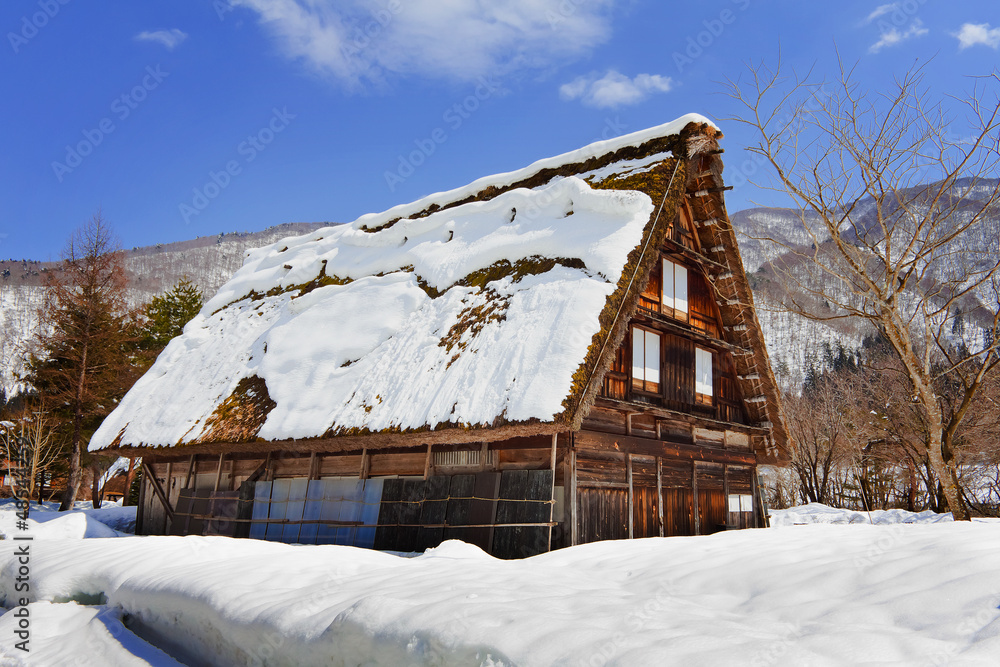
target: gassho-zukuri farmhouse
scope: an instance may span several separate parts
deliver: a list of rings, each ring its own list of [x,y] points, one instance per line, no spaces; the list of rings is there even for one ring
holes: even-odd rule
[[[756,466],[787,462],[788,442],[778,392],[723,195],[721,132],[703,116],[687,115],[674,122],[590,146],[415,202],[251,251],[242,267],[165,350],[91,439],[90,450],[142,458],[144,471],[137,527],[139,534],[215,534],[312,544],[341,544],[415,552],[456,537],[500,557],[515,558],[595,540],[696,534],[763,525]]]

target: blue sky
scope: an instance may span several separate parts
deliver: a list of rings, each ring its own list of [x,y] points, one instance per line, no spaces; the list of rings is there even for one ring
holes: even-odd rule
[[[780,50],[787,65],[835,75],[836,53],[857,66],[860,83],[876,91],[914,63],[930,60],[926,80],[935,94],[961,94],[971,86],[966,76],[989,73],[1000,57],[1000,14],[995,0],[818,3],[787,0],[722,0],[683,3],[646,0],[159,0],[93,3],[81,0],[5,1],[0,8],[0,118],[0,257],[57,259],[68,235],[101,208],[127,248],[298,221],[346,221],[605,138],[659,124],[691,111],[722,119],[734,110],[718,82],[739,73],[746,59],[774,62]],[[724,123],[728,171],[738,170],[743,136]],[[742,185],[728,195],[730,211],[740,210],[755,200],[751,185]]]

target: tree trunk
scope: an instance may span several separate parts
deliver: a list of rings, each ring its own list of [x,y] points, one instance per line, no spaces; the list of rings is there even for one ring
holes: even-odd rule
[[[944,425],[941,409],[936,396],[927,385],[918,385],[918,396],[923,403],[926,412],[928,432],[927,449],[929,464],[937,476],[943,494],[956,521],[970,521],[971,517],[963,500],[957,473],[952,456],[944,457]]]
[[[66,489],[63,496],[59,511],[66,511],[73,508],[82,479],[81,460],[81,447],[83,423],[83,401],[86,378],[86,372],[88,357],[88,346],[86,341],[83,346],[81,366],[77,380],[72,445],[72,452],[70,460],[70,471]],[[89,327],[85,334],[90,332]]]
[[[100,468],[95,462],[91,466],[92,479],[91,490],[91,499],[94,509],[100,509],[103,495],[101,492],[102,488],[100,483],[100,479],[102,475]]]
[[[930,441],[928,445],[928,454],[931,465],[938,477],[940,488],[956,521],[971,521],[970,515],[962,497],[956,469],[952,460],[947,462],[942,454],[940,431],[936,433],[932,431]]]
[[[80,463],[81,459],[81,449],[79,440],[74,437],[74,442],[69,462],[70,468],[67,485],[62,497],[59,511],[66,511],[73,508],[82,478],[82,472]]]

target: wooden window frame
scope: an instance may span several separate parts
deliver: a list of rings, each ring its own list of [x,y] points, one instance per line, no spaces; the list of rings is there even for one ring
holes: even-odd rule
[[[661,285],[660,304],[662,314],[676,320],[690,322],[690,270],[687,266],[668,257],[661,257],[660,270],[660,281]],[[682,272],[684,276],[683,285],[683,310],[677,309],[677,275]],[[668,265],[670,274],[669,287],[670,294],[669,301],[667,296],[668,284]]]
[[[714,350],[695,345],[695,373],[694,377],[695,385],[695,401],[697,405],[713,406],[715,393],[714,378],[716,363]],[[699,379],[699,353],[704,353],[708,354],[709,372],[709,384],[707,385],[710,389],[712,393],[706,394],[703,392],[698,391]]]
[[[664,336],[660,332],[635,325],[632,325],[631,337],[630,387],[633,393],[650,396],[662,396],[663,388],[663,346]],[[657,340],[656,369],[657,376],[655,384],[647,379],[645,375],[645,351],[648,350],[647,336],[655,336]],[[642,332],[644,357],[642,365],[643,371],[643,378],[639,381],[635,375],[636,366],[635,354],[636,334]],[[648,388],[651,383],[656,385],[653,389]],[[641,386],[636,386],[638,381]]]

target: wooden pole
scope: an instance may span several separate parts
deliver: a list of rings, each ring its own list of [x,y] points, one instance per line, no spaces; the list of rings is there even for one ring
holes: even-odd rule
[[[429,479],[431,471],[432,465],[432,459],[433,457],[432,453],[433,445],[427,444],[427,450],[425,459],[424,474],[424,478],[425,480]]]
[[[482,472],[486,471],[487,467],[487,463],[489,454],[489,442],[483,442],[481,447],[480,456],[480,471]]]
[[[318,478],[317,463],[318,460],[316,451],[312,451],[310,454],[309,467],[308,466],[307,482]]]
[[[569,495],[568,502],[570,513],[570,544],[576,546],[579,542],[578,515],[578,492],[577,485],[576,452],[572,447],[569,452],[569,456],[570,460],[569,465]]]
[[[366,448],[364,448],[362,454],[362,459],[360,472],[358,477],[362,480],[367,480],[369,475],[370,467],[370,458]]]
[[[554,523],[554,511],[556,495],[555,489],[558,434],[553,432],[552,438],[552,442],[550,463],[550,467],[552,474],[551,502],[550,507],[550,524]],[[552,551],[552,538],[553,526],[550,525],[549,530],[547,551]]]
[[[693,517],[694,535],[701,535],[700,517],[698,484],[697,467],[697,462],[692,460],[692,499]]]
[[[195,455],[190,455],[188,463],[188,468],[184,484],[182,488],[186,490],[189,488],[190,482],[196,466],[197,464],[197,460]]]
[[[217,493],[219,490],[222,475],[225,453],[220,453],[218,461],[218,465],[217,474],[215,481],[213,492]]]
[[[663,494],[662,481],[662,458],[657,456],[657,497],[658,507],[659,537],[665,537],[664,512]]]
[[[169,500],[168,494],[164,490],[160,484],[151,468],[144,463],[143,464],[145,476],[150,480],[151,486],[158,497],[164,508],[168,517],[173,521],[174,511]],[[170,463],[168,463],[168,476],[170,471]]]
[[[140,535],[144,534],[144,522],[146,491],[146,485],[148,482],[147,476],[142,470],[142,465],[140,462],[140,472],[143,472],[139,490],[138,503],[136,514],[135,534]]]
[[[729,528],[730,523],[729,500],[729,487],[728,468],[727,464],[723,464],[723,476],[724,494],[726,510],[726,527]]]
[[[628,539],[634,539],[634,499],[633,474],[632,453],[626,454],[627,480],[628,485],[627,498],[628,524]]]

